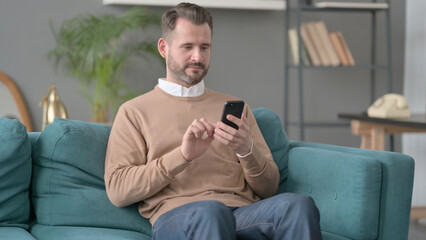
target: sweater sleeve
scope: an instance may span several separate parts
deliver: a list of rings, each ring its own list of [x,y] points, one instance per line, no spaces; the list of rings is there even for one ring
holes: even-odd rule
[[[130,111],[122,106],[119,110],[113,124],[108,144],[105,162],[105,182],[107,194],[111,202],[118,207],[124,207],[143,200],[152,196],[168,185],[175,175],[184,170],[189,163],[183,157],[179,147],[162,156],[147,163],[147,147],[140,127],[137,123],[136,116]]]
[[[279,171],[277,166],[259,128],[252,112],[248,106],[247,107],[245,113],[249,124],[251,136],[253,140],[253,148],[251,154],[239,159],[244,171],[244,175],[247,182],[251,189],[260,197],[265,198],[273,196],[277,192],[279,181]]]

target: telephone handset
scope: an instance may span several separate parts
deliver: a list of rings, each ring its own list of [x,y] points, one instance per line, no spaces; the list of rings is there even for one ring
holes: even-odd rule
[[[398,94],[390,93],[391,94],[386,94],[380,98],[375,101],[368,109],[368,117],[389,118],[407,118],[411,115],[407,100],[404,96]]]

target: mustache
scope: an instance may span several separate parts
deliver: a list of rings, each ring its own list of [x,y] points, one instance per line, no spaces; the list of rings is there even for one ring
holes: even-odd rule
[[[193,66],[197,67],[201,67],[203,69],[207,68],[204,66],[206,65],[200,62],[191,62],[186,64],[185,64],[184,68],[187,68]]]

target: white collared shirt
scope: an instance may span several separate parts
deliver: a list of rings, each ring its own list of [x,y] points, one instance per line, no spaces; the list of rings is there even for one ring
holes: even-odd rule
[[[205,87],[204,83],[204,79],[197,84],[188,88],[187,88],[176,83],[170,82],[163,79],[159,79],[158,81],[158,85],[160,89],[171,95],[181,97],[194,97],[201,96],[204,92]]]

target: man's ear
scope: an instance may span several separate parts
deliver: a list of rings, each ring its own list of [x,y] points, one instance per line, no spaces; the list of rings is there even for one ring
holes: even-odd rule
[[[161,56],[166,59],[167,55],[168,48],[168,44],[164,38],[160,38],[158,42],[158,50]]]

